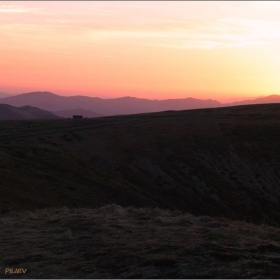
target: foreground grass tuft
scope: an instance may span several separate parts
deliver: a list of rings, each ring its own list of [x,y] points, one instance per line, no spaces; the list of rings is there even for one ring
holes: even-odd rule
[[[239,221],[233,221],[222,218],[212,218],[204,216],[197,216],[153,208],[125,208],[114,204],[95,209],[85,209],[51,208],[30,212],[17,212],[1,215],[0,220],[0,243],[2,255],[0,262],[0,278],[7,278],[278,278],[280,274],[280,228],[263,225],[255,225]],[[6,268],[14,269],[19,268],[27,269],[26,273],[15,274],[5,273]]]

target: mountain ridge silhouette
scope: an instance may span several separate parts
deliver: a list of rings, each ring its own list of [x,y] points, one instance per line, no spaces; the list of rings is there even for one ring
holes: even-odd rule
[[[157,112],[169,110],[182,110],[215,107],[219,107],[222,105],[219,101],[209,99],[207,100],[196,99],[191,97],[183,99],[152,100],[127,96],[113,99],[104,99],[97,97],[79,96],[62,96],[46,91],[44,92],[33,92],[25,93],[14,96],[4,98],[0,98],[0,102],[14,106],[22,106],[27,105],[50,111],[52,112],[77,109],[90,110],[94,112],[105,116],[120,115],[144,113]]]
[[[56,115],[51,112],[34,107],[27,105],[20,107],[15,107],[11,105],[5,104],[0,104],[0,120],[22,120],[47,119],[59,119],[60,117]]]
[[[92,111],[86,113],[89,117],[102,116],[127,115],[131,114],[148,113],[172,110],[178,111],[182,110],[212,108],[254,104],[280,103],[280,95],[271,95],[254,99],[248,99],[236,102],[228,103],[222,103],[213,99],[199,99],[191,97],[178,99],[173,99],[171,98],[163,100],[138,98],[129,96],[120,97],[116,98],[104,99],[97,97],[93,97],[80,95],[72,96],[63,96],[47,91],[37,91],[35,92],[29,92],[2,98],[0,98],[0,103],[3,103],[18,107],[27,105],[35,107],[55,113],[57,112],[61,113],[64,117],[71,117],[71,111],[80,109],[81,110]]]

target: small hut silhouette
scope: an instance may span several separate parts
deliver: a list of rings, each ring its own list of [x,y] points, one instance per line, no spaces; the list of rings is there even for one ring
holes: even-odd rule
[[[73,119],[82,119],[84,117],[81,115],[73,115]]]

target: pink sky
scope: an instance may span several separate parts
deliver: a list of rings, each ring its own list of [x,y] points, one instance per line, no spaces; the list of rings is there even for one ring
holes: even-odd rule
[[[225,101],[229,101],[243,97],[247,98],[264,95],[279,94],[280,52],[280,2],[260,1],[229,2],[221,1],[142,1],[84,1],[0,1],[0,91],[15,94],[31,91],[47,90],[62,95],[85,95],[106,98],[132,96],[153,99],[180,98],[192,97],[206,99],[210,98]]]

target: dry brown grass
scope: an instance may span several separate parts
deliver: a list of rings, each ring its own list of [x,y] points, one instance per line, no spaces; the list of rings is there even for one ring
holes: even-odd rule
[[[61,208],[51,208],[25,212],[15,212],[2,215],[0,219],[1,278],[278,278],[280,274],[280,228],[264,225],[254,225],[239,221],[233,221],[222,218],[211,218],[207,216],[195,216],[174,211],[163,210],[156,208],[125,208],[114,204],[95,209],[79,208],[75,209]],[[26,274],[4,274],[6,268],[22,268],[27,269]]]

